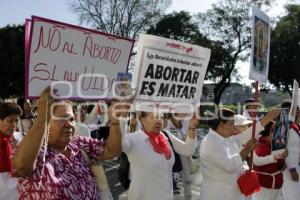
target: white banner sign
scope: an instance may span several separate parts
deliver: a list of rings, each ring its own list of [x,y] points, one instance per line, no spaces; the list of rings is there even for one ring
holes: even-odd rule
[[[198,46],[180,42],[173,40],[151,35],[141,34],[138,43],[137,55],[134,72],[133,83],[137,90],[136,101],[164,102],[183,103],[193,103],[200,102],[200,98],[202,91],[203,83],[208,64],[210,57],[210,49],[205,48]]]
[[[291,121],[295,121],[296,114],[297,110],[298,98],[298,93],[299,85],[298,83],[294,78],[293,89],[292,102],[289,115],[289,118]]]
[[[268,16],[264,13],[255,7],[252,7],[252,46],[251,44],[252,49],[251,58],[250,73],[249,77],[250,79],[262,82],[266,82],[268,79],[269,63],[270,41],[270,20]]]
[[[118,72],[126,72],[133,44],[133,40],[123,38],[67,24],[38,17],[32,17],[31,24],[30,41],[28,48],[29,55],[25,57],[29,59],[26,69],[26,97],[38,97],[43,89],[52,83],[58,91],[58,95],[68,98],[81,99],[100,99],[112,98],[112,90]]]

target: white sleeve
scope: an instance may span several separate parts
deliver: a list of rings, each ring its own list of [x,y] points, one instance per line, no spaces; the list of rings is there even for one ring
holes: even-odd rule
[[[211,163],[211,165],[218,168],[230,173],[239,171],[242,169],[243,165],[244,164],[240,155],[239,152],[233,153],[235,154],[229,154],[229,153],[224,145],[216,142],[211,139],[209,140],[203,141],[200,148],[201,148],[200,153],[200,159],[202,159],[206,161],[207,162]]]
[[[128,120],[130,119],[126,118],[120,118],[119,122],[120,124],[119,123],[121,134],[122,134],[122,138],[128,131]]]
[[[89,114],[86,114],[84,122],[87,124],[93,124],[96,118],[97,114],[98,104],[95,104],[92,110]]]
[[[300,138],[299,136],[293,128],[289,129],[288,140],[287,146],[288,152],[288,156],[286,159],[287,168],[289,169],[292,168],[296,168],[299,164],[300,146]]]
[[[123,152],[127,153],[130,149],[133,138],[132,135],[135,133],[127,133],[127,125],[128,127],[127,122],[128,122],[127,119],[123,118],[121,118],[120,121],[120,129],[122,136],[122,148]]]
[[[235,140],[236,140],[240,148],[245,144],[246,144],[248,140],[250,140],[252,136],[252,132],[253,126],[250,127],[243,132],[237,135],[235,135],[233,136]],[[264,131],[264,128],[259,121],[258,123],[257,121],[256,125],[255,134],[255,138],[258,139],[259,135],[259,134],[263,129]]]
[[[254,150],[253,157],[253,164],[257,166],[261,166],[273,163],[275,163],[278,161],[276,160],[275,160],[273,155],[270,155],[262,157],[258,156]]]
[[[18,132],[22,132],[20,133],[24,132],[24,127],[23,129],[22,120],[24,119],[19,119],[17,123]]]
[[[177,153],[184,156],[192,156],[194,154],[196,146],[196,138],[194,139],[192,139],[188,137],[187,138],[185,141],[182,141],[172,134],[167,130],[166,131],[170,139],[174,149],[176,152]]]
[[[122,151],[126,153],[128,153],[130,151],[131,143],[131,138],[129,134],[125,134],[122,138]]]

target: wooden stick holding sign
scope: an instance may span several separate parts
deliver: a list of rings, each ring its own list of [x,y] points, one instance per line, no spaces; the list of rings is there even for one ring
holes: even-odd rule
[[[249,78],[255,81],[255,90],[254,97],[255,101],[254,103],[255,109],[253,118],[252,135],[252,139],[255,139],[257,113],[258,91],[259,81],[266,82],[268,78],[269,57],[270,37],[270,20],[268,16],[257,8],[253,6],[252,9],[252,43],[251,64]],[[247,196],[251,194],[260,190],[260,187],[257,176],[255,171],[252,171],[253,165],[253,150],[248,161],[249,166],[249,170],[247,171],[239,177],[238,182],[242,193]]]

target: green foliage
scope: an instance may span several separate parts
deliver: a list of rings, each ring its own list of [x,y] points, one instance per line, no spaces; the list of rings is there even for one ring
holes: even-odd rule
[[[289,5],[286,7],[288,14],[280,19],[276,27],[272,32],[271,39],[270,57],[269,78],[270,82],[278,88],[291,93],[290,89],[293,85],[293,78],[300,82],[300,72],[299,68],[300,64],[300,11],[300,5]]]
[[[202,35],[199,31],[197,26],[192,20],[192,16],[188,13],[190,12],[183,11],[179,11],[181,12],[174,12],[170,14],[163,16],[158,22],[155,26],[151,26],[147,33],[150,34],[161,36],[167,38],[174,39],[180,41],[189,43],[193,43],[198,39],[202,39],[203,37]],[[206,38],[203,39],[207,40]]]
[[[216,41],[230,56],[222,57],[218,58],[223,60],[223,65],[214,68],[213,72],[211,77],[216,84],[214,91],[214,95],[215,97],[214,102],[218,104],[220,102],[221,96],[224,91],[231,84],[232,77],[237,76],[237,71],[235,67],[238,60],[244,61],[248,58],[249,54],[248,50],[250,46],[250,36],[251,30],[249,13],[250,5],[249,1],[232,0],[222,1],[220,0],[217,4],[213,4],[213,8],[204,13],[199,13],[198,16],[200,30],[208,37]]]
[[[1,63],[0,72],[1,76],[0,81],[0,97],[5,98],[12,96],[23,96],[25,89],[24,85],[25,81],[25,68],[24,63],[25,59],[24,46],[24,25],[20,25],[16,26],[7,26],[0,29],[0,65]]]

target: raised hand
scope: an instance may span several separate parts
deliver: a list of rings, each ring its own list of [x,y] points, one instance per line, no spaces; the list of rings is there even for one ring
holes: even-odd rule
[[[196,129],[199,123],[199,119],[197,118],[195,113],[193,113],[193,115],[189,121],[189,129]]]
[[[45,88],[41,94],[39,100],[38,108],[38,112],[37,119],[39,119],[46,120],[47,117],[47,123],[48,121],[49,123],[51,116],[51,107],[55,101],[53,97],[51,95],[51,87],[49,86]]]

